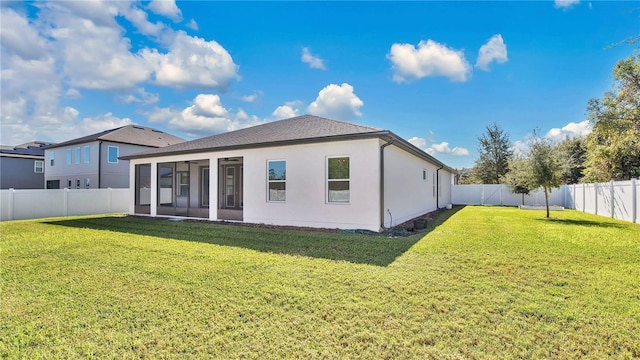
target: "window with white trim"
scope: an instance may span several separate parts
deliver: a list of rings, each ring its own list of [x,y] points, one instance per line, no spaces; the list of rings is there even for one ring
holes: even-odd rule
[[[436,172],[433,172],[433,183],[432,185],[433,197],[437,196],[436,195]]]
[[[44,161],[42,160],[35,160],[34,163],[34,173],[43,173],[44,171]]]
[[[67,149],[66,154],[66,161],[67,165],[71,165],[72,163],[72,149]]]
[[[85,146],[84,149],[84,163],[90,163],[90,150],[91,150],[90,146]]]
[[[79,147],[78,146],[75,150],[75,159],[74,163],[76,164],[80,164],[81,160],[80,161],[81,155],[81,148]]]
[[[49,154],[50,164],[50,166],[54,166],[55,155],[55,151],[51,151]]]
[[[286,199],[286,160],[275,160],[273,161],[267,161],[267,171],[268,193],[268,201],[273,202],[284,202]]]
[[[350,158],[345,156],[343,157],[327,157],[327,202],[332,203],[350,203]]]
[[[108,163],[118,163],[119,151],[119,147],[115,146],[108,146]]]

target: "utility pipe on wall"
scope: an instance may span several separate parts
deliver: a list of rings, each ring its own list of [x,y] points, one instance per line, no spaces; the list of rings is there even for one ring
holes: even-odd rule
[[[385,174],[384,167],[384,149],[388,146],[393,145],[393,138],[380,147],[380,189],[379,193],[380,199],[380,218],[381,228],[384,229],[385,207],[384,199],[385,195],[385,189],[384,178]],[[392,226],[392,224],[389,225]]]

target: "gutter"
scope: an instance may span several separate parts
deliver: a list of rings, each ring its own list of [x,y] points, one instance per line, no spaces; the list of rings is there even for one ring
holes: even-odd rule
[[[441,167],[436,170],[436,205],[438,210],[439,208],[439,195],[440,191],[439,176],[439,171],[443,169],[443,167]]]
[[[381,145],[380,150],[380,190],[379,194],[380,198],[380,217],[381,229],[385,229],[384,222],[385,213],[384,210],[385,205],[384,200],[385,196],[384,175],[385,175],[384,166],[384,149],[388,146],[393,145],[393,138],[390,138],[386,144]]]
[[[101,168],[101,157],[102,152],[101,149],[102,145],[102,141],[99,141],[98,144],[99,144],[98,151],[98,189],[102,188],[101,187],[101,173],[102,175]]]

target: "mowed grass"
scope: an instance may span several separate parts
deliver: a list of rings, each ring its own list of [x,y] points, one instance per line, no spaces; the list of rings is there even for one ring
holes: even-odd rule
[[[1,223],[0,357],[13,358],[383,358],[640,358],[640,226],[574,211],[552,212],[552,219],[544,219],[544,212],[495,207],[467,207],[450,211],[430,225],[430,233],[404,238],[392,238],[182,222],[128,217],[94,217]]]

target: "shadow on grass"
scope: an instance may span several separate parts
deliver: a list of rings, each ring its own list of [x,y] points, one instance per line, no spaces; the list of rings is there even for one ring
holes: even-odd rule
[[[206,222],[170,221],[166,219],[129,216],[125,217],[105,217],[50,221],[45,223],[53,225],[116,232],[178,240],[237,247],[269,253],[303,256],[379,266],[387,266],[400,256],[429,232],[444,222],[463,207],[454,207],[454,209],[443,212],[435,220],[430,220],[425,230],[412,236],[393,238],[374,235],[342,234],[331,232],[246,226],[241,224],[232,225]]]
[[[598,221],[587,220],[567,219],[561,219],[550,217],[552,218],[540,218],[535,220],[540,221],[544,221],[554,223],[570,225],[583,226],[594,227],[617,228],[625,228],[625,226],[620,224],[610,222]]]

